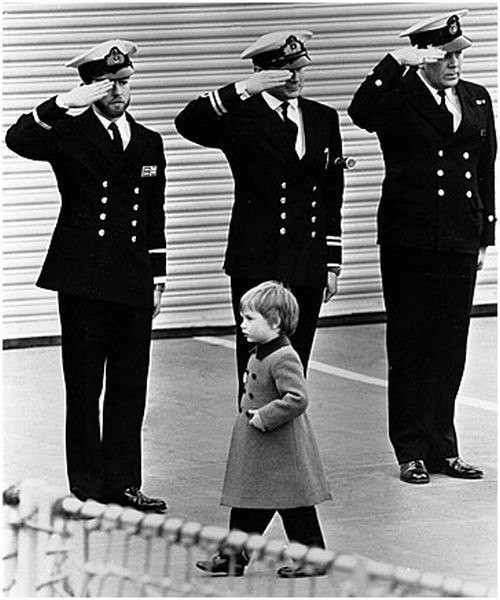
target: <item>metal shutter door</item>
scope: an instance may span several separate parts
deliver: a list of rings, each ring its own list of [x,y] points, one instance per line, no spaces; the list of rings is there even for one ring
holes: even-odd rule
[[[114,37],[131,38],[141,47],[135,62],[137,73],[133,76],[131,111],[138,120],[163,134],[168,162],[167,220],[168,283],[163,312],[155,321],[155,329],[177,329],[233,325],[228,280],[221,270],[232,198],[232,179],[221,152],[192,145],[175,133],[173,118],[188,101],[203,92],[246,77],[251,66],[238,58],[241,51],[259,35],[270,30],[303,27],[315,33],[308,46],[314,63],[307,69],[305,95],[332,105],[339,111],[346,155],[357,158],[357,167],[346,173],[343,237],[345,263],[338,296],[323,308],[322,317],[383,311],[375,234],[375,216],[383,170],[377,139],[353,126],[346,112],[352,94],[373,65],[390,49],[405,42],[396,35],[411,23],[431,13],[449,11],[449,3],[281,3],[223,4],[114,2],[107,5],[71,2],[51,4],[4,2],[3,126],[5,130],[23,112],[27,112],[44,99],[78,83],[74,70],[63,67],[64,62],[92,45]],[[4,338],[24,338],[59,335],[55,293],[34,287],[58,212],[59,198],[49,165],[21,159],[4,148],[3,194]],[[475,44],[465,53],[464,78],[486,85],[496,99],[496,3],[476,1],[463,26]],[[495,250],[491,250],[485,270],[479,274],[475,304],[490,304],[496,301]]]

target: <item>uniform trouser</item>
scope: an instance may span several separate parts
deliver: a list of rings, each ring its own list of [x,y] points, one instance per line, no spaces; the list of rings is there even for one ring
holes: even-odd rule
[[[83,494],[93,498],[115,494],[128,487],[141,487],[141,430],[145,407],[151,335],[152,309],[84,298],[59,292],[59,307],[62,336],[62,358],[66,392],[66,462],[70,489],[77,487]],[[105,389],[102,410],[102,432],[100,426],[99,403],[105,378]]]
[[[285,531],[290,542],[297,542],[309,546],[325,548],[325,545],[315,506],[309,506],[285,509],[257,509],[231,508],[229,529],[238,529],[246,533],[262,535],[268,526],[275,513],[278,512],[282,520]]]
[[[290,285],[290,290],[296,297],[299,307],[299,319],[296,331],[290,338],[292,345],[297,352],[304,367],[304,373],[307,374],[307,367],[311,352],[323,297],[324,287],[307,287]],[[249,354],[252,344],[248,343],[242,333],[240,328],[241,320],[239,302],[244,293],[265,280],[257,280],[231,277],[231,289],[233,310],[236,326],[236,351],[238,382],[238,398],[241,399],[243,392],[243,376],[248,362]]]
[[[458,446],[454,423],[455,401],[463,374],[471,310],[477,270],[477,255],[431,251],[383,245],[380,252],[383,289],[387,318],[386,342],[389,371],[388,378],[388,398],[389,436],[399,463],[421,458],[426,461],[428,466],[458,455]]]

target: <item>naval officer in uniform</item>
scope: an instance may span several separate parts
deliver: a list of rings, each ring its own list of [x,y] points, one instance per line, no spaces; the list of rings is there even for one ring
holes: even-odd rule
[[[244,293],[262,281],[274,279],[288,286],[297,298],[300,309],[299,324],[292,340],[306,371],[322,302],[328,302],[337,290],[337,281],[341,268],[341,208],[343,193],[342,147],[338,114],[332,107],[302,97],[306,68],[311,61],[305,44],[313,34],[308,31],[280,31],[263,35],[242,53],[241,59],[252,59],[253,72],[245,79],[206,93],[191,101],[174,120],[181,136],[200,145],[220,149],[228,160],[234,180],[234,201],[223,270],[230,276],[233,308],[236,325],[240,323],[239,302]],[[243,390],[242,381],[248,357],[249,346],[237,326],[237,360],[240,398]]]
[[[166,274],[166,252],[164,204],[166,163],[161,135],[137,123],[127,111],[130,101],[130,79],[134,72],[131,59],[138,47],[130,41],[114,39],[102,43],[67,63],[78,70],[83,83],[40,104],[30,113],[22,115],[7,131],[6,142],[11,150],[28,159],[48,162],[54,171],[61,198],[60,212],[37,285],[57,292],[62,336],[62,355],[66,394],[66,458],[70,491],[81,500],[91,499],[117,503],[144,511],[164,511],[167,505],[162,499],[149,497],[141,492],[141,431],[145,407],[152,320],[158,312]],[[101,435],[99,417],[99,400],[104,382],[105,386]],[[68,115],[68,109],[87,109],[76,116]]]
[[[413,484],[427,484],[433,471],[453,477],[475,479],[483,477],[483,470],[465,462],[460,456],[454,422],[454,407],[465,364],[467,339],[477,270],[483,267],[487,246],[494,245],[494,166],[496,142],[491,98],[484,87],[461,78],[463,53],[472,43],[461,30],[461,19],[468,11],[459,11],[423,19],[399,35],[409,38],[411,45],[388,53],[368,76],[354,95],[348,111],[355,125],[378,135],[385,163],[385,176],[378,213],[378,235],[384,296],[387,315],[387,349],[389,368],[389,434],[400,468],[400,480]]]

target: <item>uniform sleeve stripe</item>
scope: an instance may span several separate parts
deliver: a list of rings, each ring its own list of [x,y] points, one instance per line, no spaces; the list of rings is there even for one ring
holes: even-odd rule
[[[341,246],[341,239],[339,238],[335,238],[327,237],[327,246]]]
[[[35,122],[43,128],[47,130],[51,130],[52,128],[51,126],[41,121],[35,108],[32,112]]]
[[[213,92],[215,100],[216,103],[222,113],[223,114],[227,113],[227,111],[222,102],[220,98],[220,96],[218,90],[217,90]]]
[[[156,249],[150,249],[149,252],[150,254],[165,253],[166,253],[166,248],[158,248]]]
[[[208,93],[208,97],[215,112],[218,116],[222,116],[223,113],[221,112],[216,103],[215,98],[213,92]]]

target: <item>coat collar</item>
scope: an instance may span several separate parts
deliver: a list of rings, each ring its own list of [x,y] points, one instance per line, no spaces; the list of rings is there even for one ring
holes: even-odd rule
[[[283,334],[264,344],[257,344],[252,350],[258,360],[262,360],[274,352],[278,350],[283,347],[291,345],[289,340],[287,336]]]

